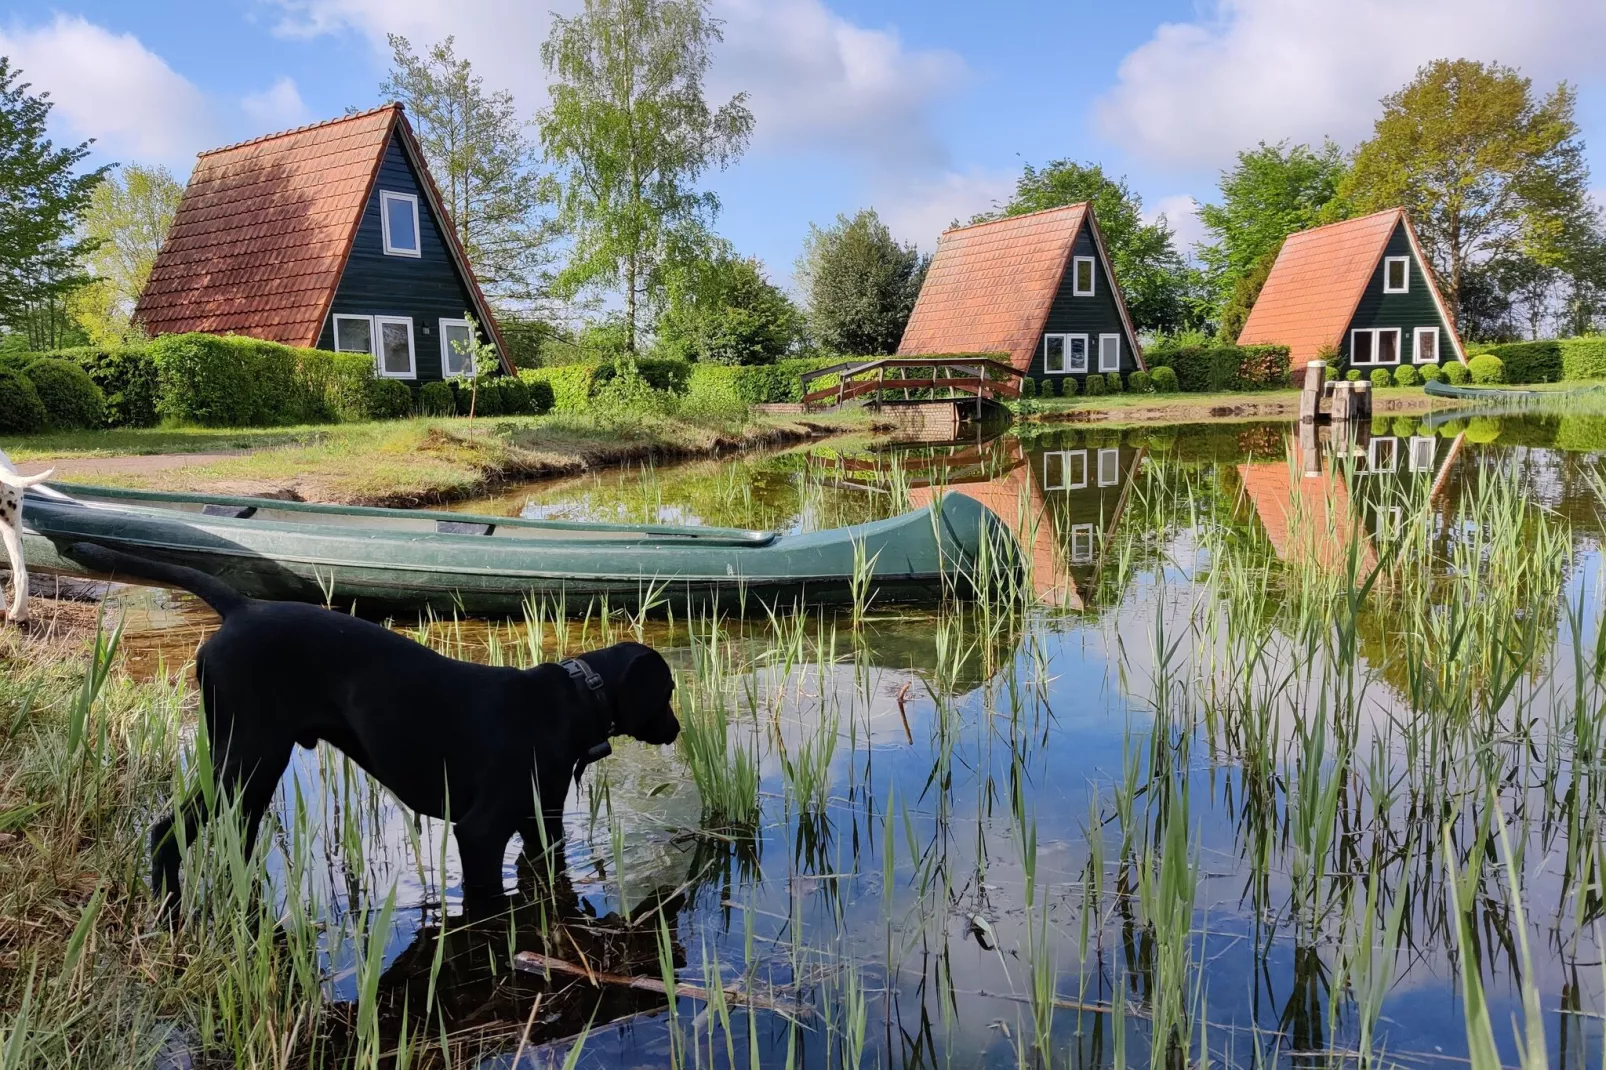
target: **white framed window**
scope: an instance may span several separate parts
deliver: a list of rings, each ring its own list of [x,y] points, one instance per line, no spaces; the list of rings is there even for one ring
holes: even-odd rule
[[[1090,256],[1074,256],[1073,261],[1073,296],[1094,296],[1096,289],[1096,279],[1095,258]]]
[[[1399,506],[1378,507],[1375,519],[1375,530],[1376,538],[1379,543],[1385,544],[1399,538],[1403,530],[1403,507]]]
[[[1045,334],[1044,339],[1044,370],[1046,374],[1084,374],[1088,369],[1088,337],[1083,334]]]
[[[1119,371],[1120,366],[1121,338],[1120,334],[1100,334],[1099,339],[1099,371],[1104,372]]]
[[[1098,450],[1097,469],[1097,476],[1098,486],[1103,487],[1117,485],[1120,480],[1120,452],[1118,448],[1106,448]]]
[[[381,215],[383,238],[383,250],[386,255],[421,257],[418,199],[416,195],[381,190]]]
[[[333,328],[334,350],[338,352],[361,353],[372,355],[374,351],[373,338],[373,322],[371,317],[336,313],[333,317]]]
[[[474,355],[474,332],[469,320],[441,318],[439,324],[442,375],[447,378],[467,376],[471,377],[477,374]]]
[[[1409,289],[1409,256],[1391,256],[1384,258],[1384,284],[1383,289],[1385,293],[1406,293]]]
[[[1368,365],[1391,365],[1400,363],[1400,328],[1368,328],[1352,330],[1350,353],[1350,363],[1355,366]]]
[[[1093,559],[1094,539],[1094,525],[1090,523],[1071,525],[1070,536],[1070,555],[1071,563],[1079,565],[1092,563]]]
[[[1088,336],[1084,334],[1072,334],[1067,336],[1067,372],[1073,374],[1085,374],[1088,370]]]
[[[1428,472],[1433,470],[1436,457],[1437,438],[1433,436],[1412,436],[1409,440],[1408,465],[1411,472]]]
[[[1046,374],[1066,374],[1066,360],[1067,336],[1063,334],[1044,334],[1044,369]]]
[[[1398,451],[1398,439],[1392,436],[1379,436],[1371,439],[1368,448],[1368,465],[1367,474],[1376,473],[1392,473],[1397,469]]]
[[[1439,329],[1435,327],[1416,327],[1413,333],[1413,359],[1416,364],[1437,363],[1439,358]]]
[[[413,323],[411,317],[385,316],[374,316],[373,320],[376,343],[377,375],[389,378],[416,378],[416,367],[413,337]]]
[[[1051,451],[1044,454],[1043,463],[1043,483],[1045,491],[1079,489],[1087,486],[1087,454],[1085,450],[1068,451]]]

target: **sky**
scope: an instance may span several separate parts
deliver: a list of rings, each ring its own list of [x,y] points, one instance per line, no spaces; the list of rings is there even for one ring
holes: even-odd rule
[[[712,105],[745,91],[757,121],[753,143],[738,164],[704,179],[724,204],[716,228],[744,254],[761,257],[777,282],[787,283],[808,227],[873,206],[899,237],[930,251],[943,227],[1005,201],[1023,165],[1070,157],[1127,177],[1151,216],[1163,213],[1185,246],[1201,236],[1194,205],[1213,199],[1220,171],[1256,142],[1334,140],[1349,148],[1369,134],[1381,98],[1434,58],[1462,56],[1516,65],[1545,93],[1563,79],[1573,84],[1598,200],[1606,202],[1606,2],[1594,0],[1220,0],[1094,3],[1034,0],[709,0],[724,29],[706,89]],[[53,134],[63,141],[95,138],[94,162],[159,163],[186,177],[197,151],[374,105],[389,62],[388,32],[406,35],[419,50],[449,34],[491,88],[508,90],[531,117],[547,99],[539,52],[553,10],[570,14],[583,0],[176,0],[160,4],[123,0],[14,1],[0,18],[0,50],[56,102]]]

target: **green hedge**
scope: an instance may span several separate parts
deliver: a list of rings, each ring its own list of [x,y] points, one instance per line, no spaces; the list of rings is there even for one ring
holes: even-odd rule
[[[9,361],[0,365],[0,431],[19,433],[35,432],[44,428],[48,418],[46,410],[33,383]]]
[[[1440,369],[1443,374],[1445,381],[1453,385],[1465,385],[1470,382],[1471,376],[1467,366],[1456,359],[1441,364]]]
[[[520,371],[519,377],[534,390],[541,390],[541,383],[552,397],[551,411],[559,413],[578,413],[588,410],[596,366],[587,364],[564,364]]]
[[[105,426],[105,409],[103,393],[82,367],[72,361],[53,357],[42,357],[25,366],[23,373],[33,384],[46,411],[48,427],[55,430],[95,429]]]
[[[1565,376],[1562,345],[1556,339],[1488,345],[1475,344],[1467,348],[1469,360],[1481,355],[1497,356],[1503,366],[1506,383],[1531,383],[1558,382]]]
[[[1561,356],[1563,376],[1567,380],[1606,378],[1606,336],[1585,336],[1558,340]]]
[[[111,347],[79,347],[52,351],[42,355],[70,360],[82,367],[104,393],[105,425],[115,427],[152,427],[159,422],[160,390],[156,366],[147,344]]]
[[[1258,345],[1252,346],[1219,345],[1213,346],[1156,347],[1145,351],[1145,360],[1150,368],[1171,367],[1176,374],[1180,389],[1189,392],[1247,391],[1285,387],[1289,384],[1289,347],[1278,345]]]

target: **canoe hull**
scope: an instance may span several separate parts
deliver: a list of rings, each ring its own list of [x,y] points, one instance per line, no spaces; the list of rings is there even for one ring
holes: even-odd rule
[[[778,605],[852,603],[856,565],[874,602],[928,602],[975,593],[974,574],[983,561],[1006,559],[1009,537],[996,515],[957,494],[934,507],[885,521],[746,544],[697,545],[649,537],[622,539],[614,529],[595,539],[573,531],[546,538],[486,538],[473,535],[371,530],[357,524],[267,522],[140,507],[125,496],[115,505],[52,502],[32,495],[24,501],[24,551],[29,567],[43,573],[93,574],[71,558],[68,548],[79,540],[191,567],[216,576],[250,597],[336,605],[374,616],[419,612],[489,616],[519,615],[531,601],[560,598],[573,613],[602,606],[635,610],[644,607],[752,609]],[[988,540],[1001,551],[981,550]]]

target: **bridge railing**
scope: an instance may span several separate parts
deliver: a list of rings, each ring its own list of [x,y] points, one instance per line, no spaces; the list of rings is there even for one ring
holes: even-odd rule
[[[875,395],[882,400],[901,393],[904,400],[910,400],[911,391],[945,391],[949,399],[963,395],[994,400],[1009,400],[1019,397],[1022,372],[1006,362],[985,358],[900,358],[890,357],[864,362],[849,362],[815,370],[801,375],[804,406],[836,405],[858,398]],[[832,375],[838,376],[837,384],[814,391],[808,390],[811,383]]]

